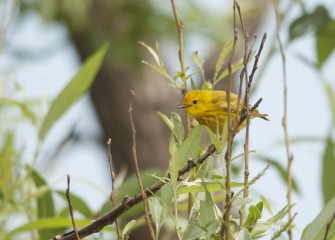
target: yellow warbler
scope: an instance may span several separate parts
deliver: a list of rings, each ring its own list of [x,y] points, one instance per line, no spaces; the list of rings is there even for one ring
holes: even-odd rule
[[[187,112],[201,124],[209,127],[215,134],[217,131],[217,124],[221,133],[225,122],[228,114],[228,105],[225,91],[194,90],[189,92],[185,96],[183,105],[182,105],[177,108],[185,108]],[[236,94],[230,93],[231,109],[231,115],[232,123],[234,123],[236,116],[237,105],[238,97]],[[268,115],[260,113],[256,108],[254,111],[250,113],[250,118],[260,117],[266,120]],[[241,99],[238,110],[240,115],[244,108],[244,103]],[[238,127],[237,132],[246,125],[246,120]],[[250,109],[253,106],[249,105]]]

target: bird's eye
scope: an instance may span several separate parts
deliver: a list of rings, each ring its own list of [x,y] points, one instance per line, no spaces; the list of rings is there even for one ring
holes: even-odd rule
[[[197,104],[198,101],[197,100],[193,100],[193,104]]]

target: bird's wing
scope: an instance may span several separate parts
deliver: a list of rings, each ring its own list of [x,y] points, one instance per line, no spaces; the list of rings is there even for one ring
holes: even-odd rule
[[[213,97],[212,103],[216,104],[217,107],[225,111],[228,111],[228,105],[227,101],[226,94],[225,92],[221,92],[221,94],[218,94]],[[238,102],[237,95],[236,95],[232,93],[230,94],[231,104],[231,111],[232,113],[236,113],[237,111],[237,100]],[[240,100],[239,108],[240,112],[243,108],[243,102],[244,101]]]

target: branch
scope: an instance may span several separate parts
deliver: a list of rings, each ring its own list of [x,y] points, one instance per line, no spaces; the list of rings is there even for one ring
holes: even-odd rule
[[[67,182],[66,197],[68,201],[69,208],[72,224],[73,228],[75,232],[76,239],[79,240],[80,240],[80,237],[79,237],[77,229],[75,223],[73,213],[73,209],[70,198],[70,176],[68,173],[67,178]]]
[[[110,199],[112,203],[112,207],[115,208],[115,174],[113,170],[113,162],[111,148],[111,139],[109,139],[107,143],[108,151],[108,155],[110,168],[111,178],[112,189],[110,197]],[[116,218],[115,222],[118,239],[119,240],[121,240],[121,236],[120,232],[121,232],[119,223],[117,219]]]
[[[114,223],[116,219],[120,216],[125,212],[139,203],[143,200],[142,194],[139,193],[132,197],[124,197],[122,203],[94,221],[90,224],[79,230],[78,229],[78,233],[80,237],[85,237],[95,233],[99,232],[106,226]],[[202,164],[209,156],[213,155],[216,151],[214,145],[210,145],[207,150],[202,156],[197,159],[193,160],[189,160],[185,166],[180,169],[178,173],[178,177],[180,177],[191,170],[193,168],[197,166]],[[148,197],[160,190],[165,183],[160,181],[154,184],[150,187],[144,190],[145,195]],[[76,236],[73,230],[70,232],[63,235],[58,235],[54,236],[53,240],[76,240]],[[168,180],[169,175],[165,176]]]
[[[230,99],[232,80],[232,65],[233,59],[235,55],[236,45],[238,38],[238,31],[236,27],[236,0],[233,0],[233,27],[234,39],[232,51],[229,60],[227,64],[228,70],[228,89],[226,97],[228,109],[227,119],[228,121],[228,138],[227,143],[228,141],[227,149],[225,154],[226,172],[226,180],[225,184],[226,190],[225,209],[225,213],[223,215],[223,223],[221,227],[221,234],[222,240],[225,237],[226,240],[230,240],[230,225],[229,227],[230,220],[231,198],[231,180],[230,171],[232,147],[233,142],[235,133],[234,129],[232,128],[231,115],[231,99]]]
[[[152,240],[155,240],[155,234],[151,223],[149,210],[148,208],[148,204],[147,197],[143,189],[143,187],[141,179],[140,174],[137,157],[136,146],[136,130],[133,122],[132,113],[132,107],[133,109],[132,103],[134,96],[135,98],[135,93],[132,89],[131,91],[131,95],[132,99],[130,103],[129,109],[128,111],[130,119],[132,134],[132,142],[133,140],[132,149],[132,153],[135,166],[135,171],[137,179],[139,184],[140,190],[142,196],[144,207],[145,215],[145,219],[147,223],[149,229],[150,235]]]
[[[280,29],[280,25],[281,25],[279,13],[278,4],[276,0],[273,0],[274,8],[275,8],[276,22],[276,35],[277,41],[279,45],[281,57],[282,57],[283,76],[284,94],[283,92],[284,98],[284,110],[282,122],[284,132],[287,163],[287,174],[288,188],[287,192],[288,210],[288,220],[292,219],[292,213],[291,209],[292,203],[291,197],[292,193],[292,168],[293,156],[290,150],[287,123],[287,88],[286,65],[286,58],[284,50],[279,31]],[[292,224],[290,223],[287,231],[289,238],[289,240],[293,240],[292,229]]]
[[[324,240],[327,240],[327,238],[330,228],[333,223],[335,219],[335,212],[332,217],[329,221],[326,226],[326,232],[325,230]]]
[[[85,237],[101,231],[105,226],[113,224],[117,218],[143,200],[142,194],[139,193],[132,197],[124,197],[121,204],[111,210],[102,216],[95,220],[90,224],[78,230],[78,235],[81,237]],[[208,157],[213,155],[216,151],[215,146],[211,144],[205,153],[197,159],[192,160],[188,160],[187,164],[178,171],[178,178],[179,178],[192,169],[204,163],[204,162]],[[160,181],[152,185],[148,188],[144,190],[145,196],[150,197],[158,191],[164,186],[166,182]],[[74,231],[72,231],[61,235],[57,235],[53,237],[53,240],[76,240],[76,236]],[[263,99],[259,99],[250,111],[254,111],[259,105],[262,100]],[[239,126],[246,118],[245,114],[243,114],[240,119]],[[169,174],[164,178],[169,179]],[[251,186],[252,182],[249,183]]]

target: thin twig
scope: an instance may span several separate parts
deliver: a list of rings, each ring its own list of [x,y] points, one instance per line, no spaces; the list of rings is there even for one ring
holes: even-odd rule
[[[88,225],[79,230],[78,231],[79,236],[84,237],[88,236],[94,233],[100,232],[105,226],[113,224],[117,218],[143,200],[143,194],[139,193],[132,197],[124,197],[122,202],[116,207],[111,210],[93,221]],[[192,169],[201,166],[208,157],[213,155],[216,151],[215,146],[211,144],[205,153],[197,159],[190,159],[183,167],[179,169],[178,174],[178,178],[182,177],[186,173]],[[164,186],[167,181],[158,181],[152,185],[144,191],[146,196],[149,197],[158,191]],[[77,240],[76,235],[74,231],[72,231],[61,235],[57,235],[53,237],[53,240]],[[257,108],[260,103],[262,99],[259,99],[256,103],[251,109],[251,112]],[[246,119],[246,115],[242,115],[240,119],[240,124]],[[169,174],[164,178],[169,179]],[[251,181],[249,184],[253,184]]]
[[[244,76],[246,81],[244,105],[245,110],[246,114],[246,134],[244,148],[244,153],[245,151],[244,158],[244,179],[243,196],[245,199],[248,195],[248,187],[249,167],[249,129],[250,117],[249,100],[249,96],[250,88],[248,88],[248,71],[247,64],[248,66],[249,47],[248,48],[249,35],[245,27],[242,16],[240,5],[236,2],[237,9],[238,11],[239,17],[243,32],[245,48],[244,52],[243,65],[244,65],[243,70]],[[244,215],[245,209],[245,205],[242,205],[240,211],[240,227],[243,226]],[[241,81],[243,81],[243,74],[241,77]],[[239,106],[239,102],[238,105],[236,106]],[[239,107],[236,108],[239,109]]]
[[[287,88],[286,65],[286,58],[284,50],[279,31],[280,29],[280,19],[278,7],[278,3],[274,0],[275,11],[276,15],[276,33],[277,39],[279,46],[282,59],[283,69],[283,73],[284,95],[284,110],[282,122],[283,127],[284,131],[285,141],[285,145],[288,165],[287,168],[287,174],[288,188],[287,192],[288,210],[288,219],[292,218],[292,214],[291,207],[292,203],[291,199],[292,185],[292,168],[293,156],[290,150],[287,122]],[[292,231],[292,227],[290,223],[288,230],[289,240],[293,239]]]
[[[76,237],[77,240],[80,240],[80,236],[79,238],[78,232],[76,227],[74,218],[73,213],[73,209],[70,198],[70,176],[68,173],[67,178],[67,182],[66,197],[68,202],[69,208],[72,224]]]
[[[238,38],[238,31],[236,27],[236,0],[234,0],[233,5],[233,27],[234,39],[232,51],[229,60],[227,64],[228,70],[228,79],[227,100],[228,112],[227,116],[228,124],[228,143],[226,152],[225,156],[226,174],[226,180],[225,185],[226,189],[225,210],[223,217],[224,223],[221,228],[221,237],[227,239],[225,240],[230,240],[230,220],[231,198],[231,172],[230,174],[232,146],[234,138],[234,128],[232,128],[232,124],[231,119],[232,119],[231,112],[231,101],[230,97],[232,86],[232,65],[233,59],[235,55],[236,45]]]
[[[328,235],[330,228],[333,223],[335,219],[335,212],[332,217],[328,223],[327,222],[325,234],[324,237],[324,239],[322,240],[327,240]]]
[[[283,232],[287,231],[289,227],[290,227],[294,220],[297,214],[296,212],[289,220],[288,218],[288,222],[284,225],[276,232],[274,234],[272,238],[270,239],[272,240],[277,239]]]
[[[282,60],[283,74],[284,96],[284,110],[282,122],[284,132],[287,163],[287,176],[288,188],[287,192],[288,210],[288,219],[292,219],[292,213],[291,209],[292,203],[291,199],[292,189],[292,169],[293,155],[291,154],[289,142],[287,122],[287,88],[286,65],[286,58],[284,50],[279,31],[280,31],[280,27],[281,25],[278,6],[278,2],[275,0],[273,0],[274,8],[275,8],[276,22],[276,36],[279,47]],[[289,240],[293,240],[292,229],[292,224],[290,223],[287,231],[289,238]]]
[[[135,92],[131,89],[131,94],[132,100],[131,100],[128,112],[129,114],[132,132],[132,142],[133,140],[132,149],[132,153],[135,166],[135,171],[139,185],[143,201],[145,213],[145,218],[149,229],[150,235],[152,240],[155,240],[155,234],[151,223],[150,214],[148,207],[148,204],[147,197],[144,191],[141,179],[140,174],[137,157],[136,146],[136,130],[133,122],[132,113],[133,106],[132,105],[133,98],[135,97]]]
[[[180,47],[179,52],[179,58],[181,67],[182,77],[181,75],[182,83],[182,93],[184,99],[187,92],[186,81],[186,72],[184,56],[183,32],[183,23],[178,13],[176,5],[174,0],[171,0],[171,3],[177,27],[178,32],[179,46]],[[187,111],[185,111],[186,117],[186,134],[188,137],[191,131],[191,120],[190,116]],[[188,215],[189,217],[193,204],[193,197],[191,193],[190,193],[188,197]],[[191,173],[189,180],[190,181],[192,180],[193,174]]]
[[[183,23],[181,18],[180,17],[174,0],[171,0],[171,3],[175,19],[176,25],[177,25],[179,44],[179,57],[181,68],[182,75],[181,76],[182,84],[182,88],[181,90],[184,98],[187,92],[186,83],[186,73],[184,52],[183,35]],[[191,131],[191,123],[189,114],[186,111],[186,121],[187,129],[186,127],[187,134],[188,136]]]
[[[110,195],[110,199],[112,203],[112,208],[115,208],[116,205],[115,200],[115,174],[113,168],[113,161],[111,148],[111,144],[112,140],[110,139],[109,138],[107,142],[108,154],[109,162],[111,177],[112,190]],[[116,218],[115,223],[117,232],[118,240],[121,240],[121,232],[119,223],[117,219]]]

